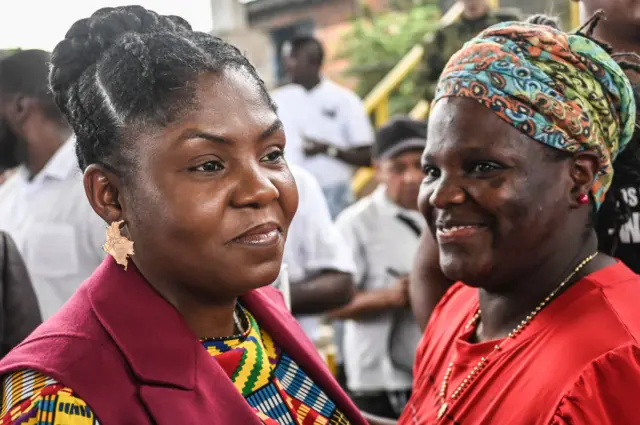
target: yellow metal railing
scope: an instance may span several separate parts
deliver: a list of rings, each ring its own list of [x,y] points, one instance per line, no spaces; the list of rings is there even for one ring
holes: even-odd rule
[[[570,4],[569,7],[570,15],[570,19],[571,29],[575,29],[579,28],[580,24],[580,3],[576,1],[569,0]]]
[[[373,89],[369,95],[364,100],[364,105],[368,114],[373,114],[376,126],[382,125],[388,118],[388,107],[390,95],[415,68],[419,63],[424,53],[422,45],[415,45]],[[441,25],[446,25],[458,18],[462,11],[463,7],[461,2],[456,2],[442,17],[440,21]]]
[[[376,127],[383,125],[389,118],[389,98],[391,94],[415,68],[423,57],[424,51],[422,45],[415,45],[374,88],[371,92],[364,100],[364,105],[368,114],[374,116],[374,122]],[[366,193],[373,183],[373,177],[374,173],[373,168],[361,168],[357,171],[352,180],[352,188],[354,193],[359,197]],[[440,23],[444,25],[452,22],[459,17],[462,11],[463,7],[462,3],[458,1],[442,16]],[[426,101],[422,101],[412,110],[410,115],[416,119],[425,119],[428,113],[429,105]],[[492,0],[492,4],[497,4],[500,0]]]

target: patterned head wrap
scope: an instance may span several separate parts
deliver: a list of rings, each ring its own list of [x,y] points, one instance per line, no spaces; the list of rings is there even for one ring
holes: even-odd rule
[[[450,59],[438,83],[434,103],[445,97],[464,97],[474,99],[488,108],[509,124],[541,143],[566,152],[593,150],[600,155],[602,164],[592,188],[592,197],[598,210],[613,179],[613,161],[631,139],[635,126],[636,108],[631,85],[621,68],[600,45],[581,34],[567,34],[548,26],[523,23],[508,22],[492,26],[470,41]]]

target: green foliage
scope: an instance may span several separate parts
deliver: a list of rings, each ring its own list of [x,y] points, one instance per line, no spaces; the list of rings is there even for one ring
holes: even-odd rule
[[[412,6],[416,0],[396,0],[396,7],[405,11],[391,12],[376,16],[372,16],[365,11],[365,17],[356,20],[350,30],[343,38],[339,56],[348,59],[351,67],[346,71],[350,76],[354,76],[358,79],[357,92],[361,97],[365,97],[375,86],[404,56],[415,45],[421,43],[426,34],[435,30],[437,26],[440,14],[437,0],[423,1],[421,6]],[[391,96],[389,107],[391,114],[408,113],[421,99],[420,94],[416,89],[411,73]]]

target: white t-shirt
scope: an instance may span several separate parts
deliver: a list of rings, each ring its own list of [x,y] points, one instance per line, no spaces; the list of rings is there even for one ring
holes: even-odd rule
[[[349,183],[354,171],[353,167],[337,159],[324,155],[305,158],[303,150],[303,136],[323,141],[343,149],[372,145],[374,138],[374,132],[361,100],[354,92],[324,78],[318,85],[309,91],[297,84],[290,84],[277,89],[271,95],[278,107],[278,114],[283,123],[287,141],[286,155],[289,162],[302,166],[315,177],[323,188],[341,184]]]
[[[93,210],[86,197],[81,173],[77,165],[73,139],[69,140],[56,152],[43,169],[30,182],[27,167],[22,167],[6,182],[0,188],[0,230],[6,231],[15,241],[27,265],[39,303],[43,319],[49,318],[68,300],[82,282],[90,276],[105,256],[102,248],[105,238],[105,224]]]
[[[299,204],[297,212],[291,224],[286,242],[283,263],[287,264],[291,286],[303,282],[323,270],[330,270],[354,274],[355,267],[350,248],[342,238],[331,218],[326,201],[318,183],[312,175],[303,169],[294,165],[289,165],[295,178],[299,193]],[[297,318],[307,334],[312,340],[316,340],[320,322],[320,316],[302,316]]]
[[[389,273],[389,269],[403,275],[409,273],[419,244],[419,233],[425,229],[426,225],[424,218],[419,212],[400,208],[386,197],[384,186],[380,186],[370,195],[362,199],[339,215],[336,224],[341,233],[351,248],[356,265],[354,280],[358,290],[377,290],[394,284],[397,278]],[[359,321],[346,320],[344,332],[344,360],[348,388],[353,391],[399,391],[412,389],[412,374],[395,366],[388,351],[394,319],[394,312],[384,312],[371,319]],[[410,320],[408,329],[403,329],[404,336],[409,335],[412,347],[414,339],[416,349],[422,333],[417,324]]]

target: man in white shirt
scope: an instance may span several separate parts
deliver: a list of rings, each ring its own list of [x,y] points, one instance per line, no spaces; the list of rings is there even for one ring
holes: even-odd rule
[[[299,203],[297,212],[289,228],[283,261],[287,266],[290,283],[290,294],[292,311],[309,337],[315,342],[319,339],[320,314],[344,306],[350,302],[355,291],[353,280],[355,266],[351,252],[332,220],[320,186],[313,176],[303,169],[294,165],[289,166],[295,178],[299,194]]]
[[[422,150],[426,142],[426,124],[406,118],[397,118],[379,130],[374,148],[374,159],[379,187],[371,194],[345,210],[339,217],[336,224],[350,246],[356,263],[355,281],[357,294],[349,305],[333,313],[333,317],[345,319],[344,356],[348,388],[354,401],[361,410],[381,417],[398,418],[411,393],[413,363],[421,332],[409,308],[408,277],[419,242],[420,235],[425,228],[424,218],[417,210],[417,196],[423,176],[420,163]]]
[[[24,152],[15,160],[21,164],[9,179],[0,186],[0,229],[11,235],[25,260],[39,303],[43,319],[50,317],[59,309],[100,263],[104,255],[100,247],[104,242],[104,226],[100,218],[93,212],[85,195],[81,174],[77,164],[72,131],[57,108],[48,89],[48,73],[49,53],[37,50],[25,50],[0,60],[0,135],[4,135],[0,145],[9,140],[16,140],[20,147],[16,152]]]
[[[350,90],[322,77],[320,72],[324,57],[323,47],[318,40],[310,36],[300,36],[286,44],[283,53],[288,75],[291,83],[273,91],[272,96],[279,108],[279,115],[283,123],[287,139],[287,157],[289,162],[300,165],[313,174],[320,184],[326,197],[333,218],[354,200],[350,187],[351,178],[356,167],[369,165],[371,158],[370,148],[374,138],[373,129],[360,98]]]

